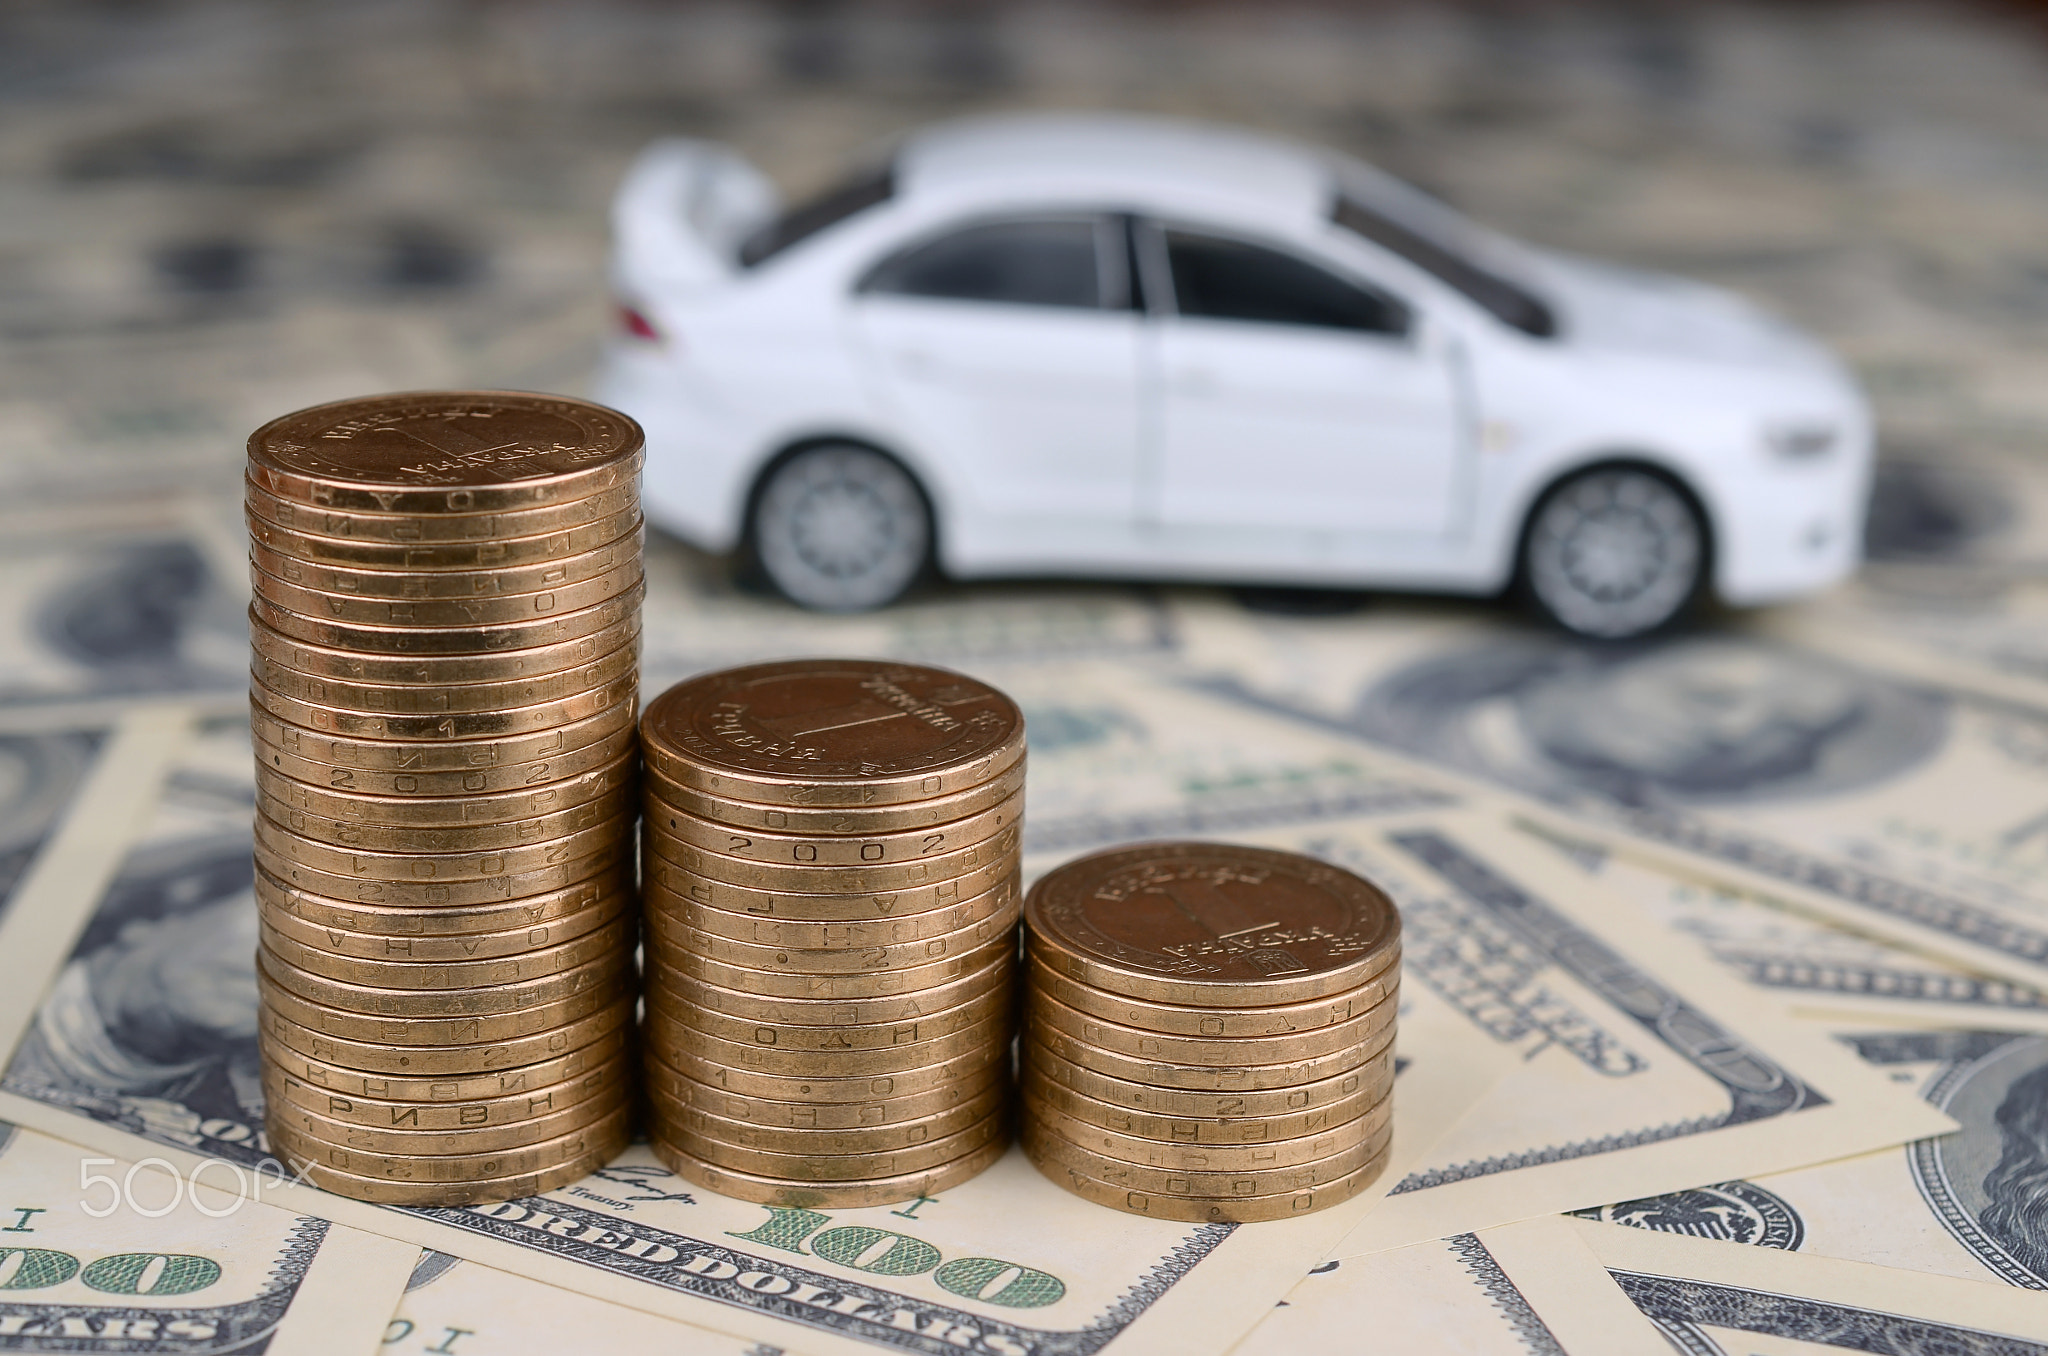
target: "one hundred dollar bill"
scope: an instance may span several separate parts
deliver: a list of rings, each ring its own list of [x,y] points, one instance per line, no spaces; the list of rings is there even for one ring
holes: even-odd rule
[[[1232,1356],[1298,1356],[1364,1349],[1406,1352],[1454,1351],[1464,1356],[1640,1356],[1657,1351],[1660,1334],[1627,1299],[1584,1242],[1559,1217],[1545,1216],[1517,1224],[1318,1265],[1235,1350]]]
[[[1431,617],[1324,620],[1313,624],[1190,604],[1177,615],[1195,665],[1208,668],[1215,692],[1340,733],[1630,839],[1637,848],[1695,863],[1847,922],[2026,984],[2038,980],[2048,952],[2048,705],[1993,699],[1966,686],[1894,674],[1779,640],[1734,633],[1688,634],[1618,648]]]
[[[1679,1351],[1761,1353],[1765,1356],[1824,1356],[1831,1352],[1951,1352],[1987,1356],[2048,1356],[2048,1300],[2034,1293],[1928,1273],[1760,1248],[1733,1247],[1717,1241],[1581,1221],[1573,1227],[1631,1301]]]
[[[416,1247],[297,1213],[246,1195],[247,1173],[223,1161],[183,1173],[164,1162],[100,1156],[26,1129],[0,1123],[0,1352],[119,1352],[142,1356],[194,1356],[273,1352],[280,1356],[364,1356],[381,1340],[383,1322],[420,1254]]]

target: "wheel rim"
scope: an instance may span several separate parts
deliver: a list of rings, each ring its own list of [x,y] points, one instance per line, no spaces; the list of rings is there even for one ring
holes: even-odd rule
[[[1529,582],[1539,601],[1566,627],[1590,636],[1621,637],[1651,630],[1669,620],[1690,600],[1697,586],[1702,558],[1702,536],[1695,512],[1676,489],[1658,477],[1641,472],[1618,470],[1591,473],[1568,485],[1548,500],[1532,527],[1528,555]]]
[[[801,454],[783,465],[764,490],[756,514],[756,541],[761,563],[775,584],[794,601],[809,607],[830,610],[857,610],[879,606],[897,597],[925,564],[929,538],[924,504],[909,476],[885,456],[858,448],[822,448]]]

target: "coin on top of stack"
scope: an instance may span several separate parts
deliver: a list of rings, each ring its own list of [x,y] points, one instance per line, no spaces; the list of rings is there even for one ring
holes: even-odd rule
[[[1383,891],[1352,873],[1294,853],[1209,843],[1157,843],[1101,852],[1061,866],[1035,884],[1025,905],[1025,1038],[1020,1048],[1023,1145],[1042,1173],[1087,1199],[1130,1212],[1171,1220],[1248,1222],[1292,1217],[1338,1203],[1369,1185],[1385,1166],[1389,1143],[1400,946],[1399,914]]]
[[[584,401],[518,393],[454,392],[372,397],[316,407],[269,422],[249,439],[245,508],[251,536],[252,727],[257,761],[256,878],[263,1075],[271,1149],[317,1185],[359,1199],[406,1205],[461,1204],[529,1195],[586,1174],[621,1150],[629,1138],[637,748],[642,434],[632,419]]]
[[[668,690],[643,715],[646,1004],[642,1046],[655,1152],[684,1177],[727,1195],[774,1205],[846,1208],[931,1196],[980,1172],[1007,1148],[1025,741],[1022,713],[1003,693],[968,676],[932,668],[864,660],[807,660],[749,666],[695,678]]]

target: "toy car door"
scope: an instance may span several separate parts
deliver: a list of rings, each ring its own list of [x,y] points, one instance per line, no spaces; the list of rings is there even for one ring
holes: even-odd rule
[[[1171,310],[1153,322],[1159,405],[1155,521],[1167,529],[1268,528],[1277,560],[1326,545],[1302,534],[1370,534],[1374,537],[1440,536],[1454,529],[1462,502],[1465,451],[1456,375],[1448,352],[1423,342],[1406,304],[1296,254],[1220,234],[1140,223],[1141,241],[1156,266],[1145,281],[1171,292]]]
[[[855,323],[885,404],[920,449],[947,464],[982,516],[1056,529],[1067,544],[1128,535],[1133,515],[1139,438],[1138,316],[1130,309],[1120,222],[1091,213],[971,219],[924,237],[872,267],[855,292]]]

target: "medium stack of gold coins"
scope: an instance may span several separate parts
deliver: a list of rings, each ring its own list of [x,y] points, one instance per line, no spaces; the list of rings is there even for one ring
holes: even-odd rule
[[[271,422],[251,436],[245,491],[252,556],[253,727],[259,785],[256,848],[263,1073],[271,1149],[321,1187],[360,1199],[418,1206],[526,1196],[584,1175],[623,1148],[629,1135],[638,636],[641,586],[640,430],[629,418],[581,401],[503,393],[417,393],[324,405]]]
[[[679,1174],[721,1193],[773,1205],[847,1208],[931,1196],[980,1172],[1008,1147],[1007,1078],[1013,1026],[1024,750],[1022,713],[998,690],[953,672],[881,662],[820,660],[766,664],[707,675],[672,688],[649,706],[641,725],[646,764],[643,857],[647,966],[645,1066],[655,1152]]]
[[[1398,913],[1382,891],[1355,875],[1297,854],[1216,844],[1166,843],[1118,849],[1074,861],[1039,880],[1026,903],[1026,1034],[1021,1059],[1024,1149],[1044,1174],[1087,1199],[1138,1214],[1175,1220],[1248,1222],[1292,1217],[1341,1202],[1378,1177],[1388,1153],[1400,945]]]

